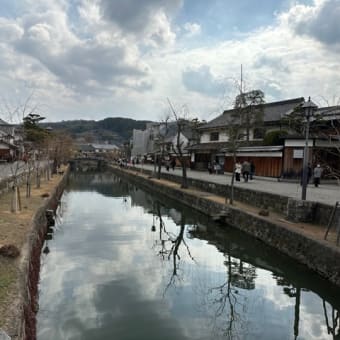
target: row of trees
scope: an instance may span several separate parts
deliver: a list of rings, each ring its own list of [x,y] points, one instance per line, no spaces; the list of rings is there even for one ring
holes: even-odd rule
[[[70,137],[60,132],[56,132],[43,128],[40,123],[46,118],[34,112],[35,107],[28,109],[29,105],[27,100],[21,109],[22,119],[22,123],[17,125],[16,132],[16,145],[18,149],[16,160],[9,165],[11,178],[13,182],[12,189],[13,193],[11,207],[12,212],[17,212],[21,210],[21,205],[20,186],[19,179],[25,176],[26,190],[26,197],[30,197],[31,193],[31,184],[35,176],[36,188],[40,188],[41,178],[44,172],[47,180],[54,174],[62,163],[69,158],[72,148],[72,141]],[[8,171],[8,167],[3,167],[4,171]],[[18,108],[12,112],[18,112]],[[10,174],[6,173],[3,177]]]

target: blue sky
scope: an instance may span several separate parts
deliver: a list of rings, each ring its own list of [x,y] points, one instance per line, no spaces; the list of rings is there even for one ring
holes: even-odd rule
[[[335,104],[340,96],[340,80],[338,71],[340,67],[340,0],[210,0],[2,0],[0,11],[0,88],[0,118],[8,120],[18,120],[21,114],[14,115],[15,109],[27,102],[26,107],[34,108],[51,121],[75,119],[99,119],[118,116],[139,119],[162,120],[169,112],[168,97],[179,112],[185,107],[184,114],[189,117],[209,120],[231,106],[236,93],[242,63],[246,90],[263,89],[267,102],[309,95],[319,105]]]

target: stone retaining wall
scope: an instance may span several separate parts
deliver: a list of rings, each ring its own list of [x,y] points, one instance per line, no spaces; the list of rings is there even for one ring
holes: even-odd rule
[[[198,210],[210,216],[218,215],[223,216],[223,220],[225,227],[231,226],[243,231],[261,240],[267,244],[305,265],[333,283],[340,286],[340,249],[325,242],[311,239],[295,230],[293,230],[283,223],[276,223],[266,218],[247,211],[241,210],[233,206],[221,204],[190,193],[186,191],[166,186],[141,176],[113,167],[112,171],[118,175],[147,189],[169,197]]]
[[[265,209],[285,215],[290,220],[296,222],[311,222],[318,225],[327,226],[331,212],[333,207],[329,205],[317,202],[305,201],[303,211],[299,208],[301,200],[294,200],[295,204],[287,196],[250,189],[242,188],[234,186],[234,199],[237,201],[248,204],[261,209]],[[230,191],[230,185],[224,185],[196,179],[188,178],[188,186],[204,191],[212,193],[219,196],[225,197],[228,189]],[[161,178],[172,181],[177,183],[181,183],[182,177],[174,174],[161,172]],[[143,169],[143,173],[150,175],[153,175],[152,171]],[[132,168],[137,172],[141,172],[141,168]]]
[[[19,299],[17,304],[18,312],[18,323],[17,328],[18,330],[16,339],[23,340],[32,340],[36,338],[36,313],[38,310],[38,287],[40,267],[40,256],[47,228],[46,210],[54,210],[58,207],[59,200],[66,185],[69,169],[64,174],[60,182],[51,194],[49,198],[46,198],[42,206],[36,212],[31,222],[32,228],[22,249],[22,255],[20,264],[19,283]]]

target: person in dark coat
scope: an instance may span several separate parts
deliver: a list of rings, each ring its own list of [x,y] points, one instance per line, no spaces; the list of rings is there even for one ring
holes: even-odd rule
[[[176,162],[175,158],[172,158],[171,163],[171,167],[173,171],[175,170]]]
[[[207,166],[209,174],[212,174],[212,165],[210,161],[208,164],[208,168]]]
[[[250,163],[248,161],[244,161],[242,164],[242,174],[245,182],[248,182],[250,171]]]
[[[250,164],[250,180],[252,180],[254,175],[255,175],[255,165],[253,161],[251,161]]]

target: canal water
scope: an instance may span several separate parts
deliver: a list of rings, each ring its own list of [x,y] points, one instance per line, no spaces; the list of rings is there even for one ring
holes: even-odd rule
[[[173,202],[146,192],[125,182],[111,174],[71,175],[69,186],[63,196],[57,214],[55,226],[47,236],[41,259],[41,276],[39,288],[39,311],[37,316],[38,340],[141,340],[278,339],[338,339],[340,298],[336,288],[302,266],[252,238],[236,230],[217,225],[205,216]]]

